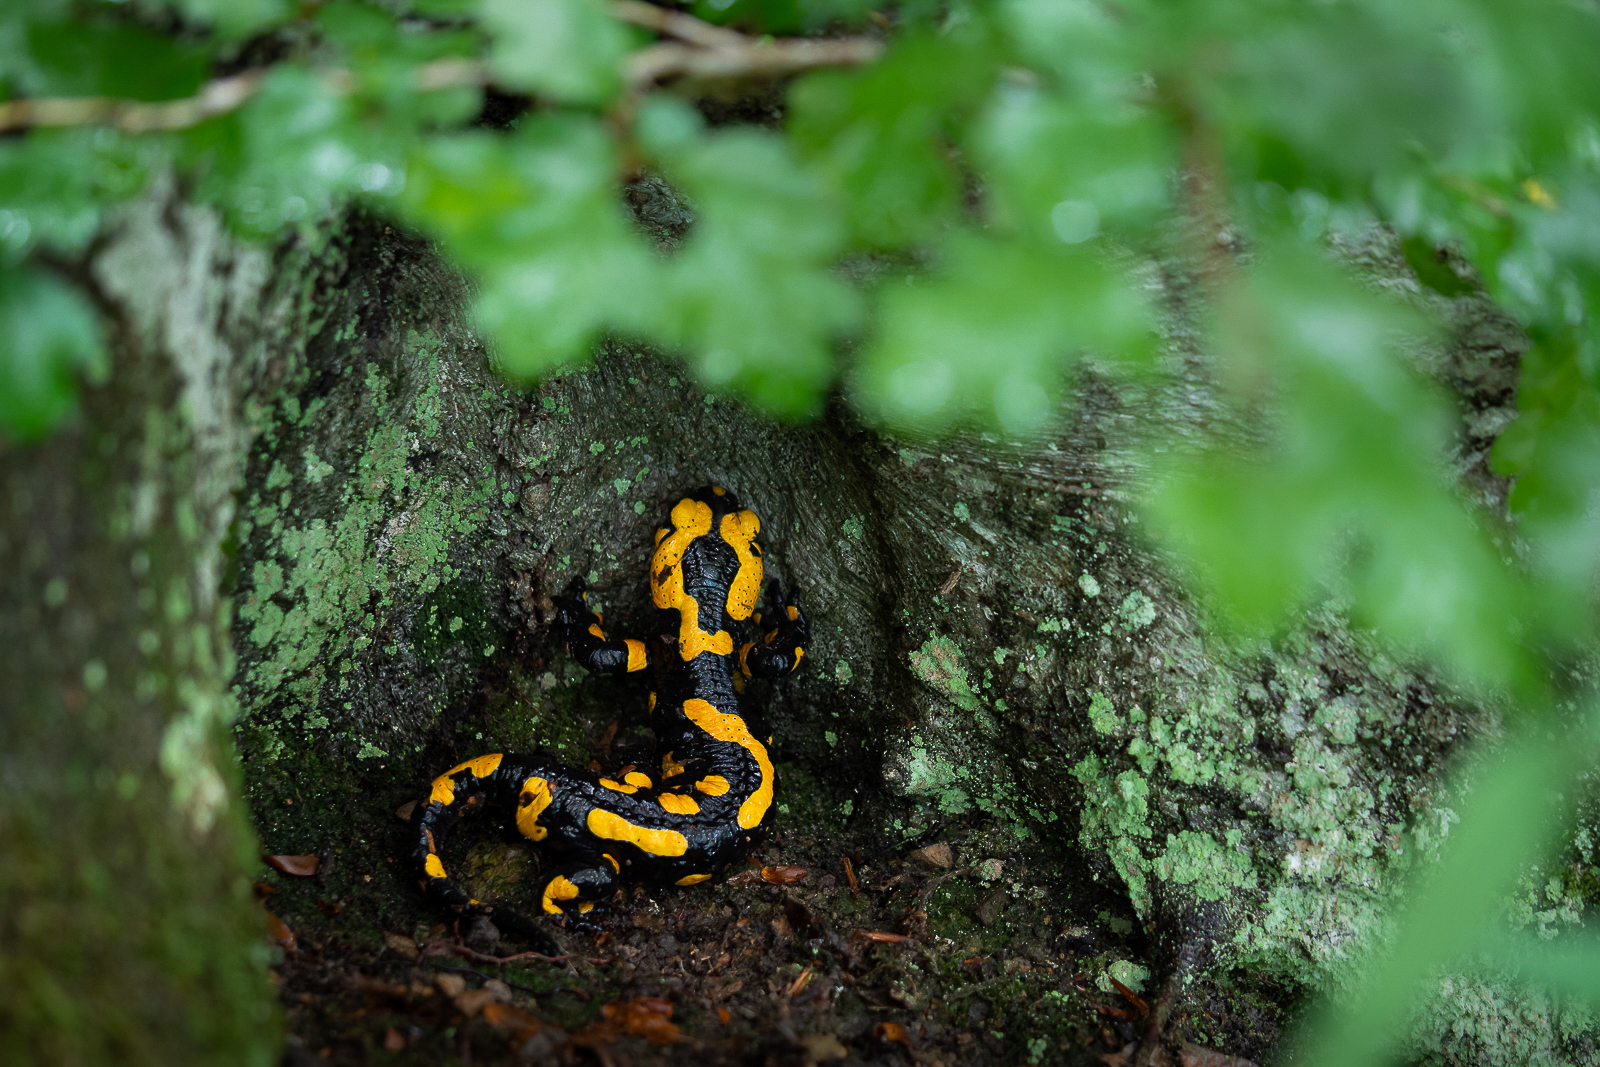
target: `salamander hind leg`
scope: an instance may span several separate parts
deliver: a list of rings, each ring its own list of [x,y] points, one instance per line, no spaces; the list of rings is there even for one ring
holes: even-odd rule
[[[804,656],[809,637],[809,622],[800,605],[797,590],[791,589],[786,597],[779,582],[774,579],[769,586],[769,601],[775,605],[768,613],[771,617],[764,621],[765,633],[760,641],[744,644],[739,653],[740,670],[747,676],[774,678],[790,673],[797,669]]]
[[[598,863],[584,862],[570,863],[557,868],[544,883],[540,890],[541,909],[546,914],[561,917],[569,927],[595,929],[584,919],[616,889],[616,869],[603,857]]]
[[[648,666],[649,658],[646,643],[636,639],[609,640],[602,627],[603,617],[589,608],[585,586],[581,579],[575,579],[564,596],[553,597],[557,610],[557,622],[570,654],[589,670],[596,673],[623,674],[641,670]]]

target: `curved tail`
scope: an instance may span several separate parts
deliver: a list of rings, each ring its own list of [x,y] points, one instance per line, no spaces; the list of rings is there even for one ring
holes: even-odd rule
[[[531,761],[495,752],[463,763],[435,779],[428,796],[420,807],[414,860],[422,878],[422,886],[429,900],[464,917],[483,914],[498,927],[513,932],[548,955],[560,955],[560,949],[548,935],[530,919],[510,909],[478,901],[461,889],[446,871],[440,852],[450,831],[463,815],[497,805],[516,811],[522,784],[531,772]]]

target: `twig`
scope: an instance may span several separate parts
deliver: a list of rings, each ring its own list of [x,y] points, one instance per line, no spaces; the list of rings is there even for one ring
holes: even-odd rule
[[[738,48],[748,44],[748,38],[739,32],[715,25],[689,15],[636,0],[616,0],[607,7],[615,18],[706,48]]]
[[[706,79],[720,79],[757,76],[774,77],[820,67],[861,65],[877,59],[883,52],[883,43],[868,38],[751,40],[742,36],[738,46],[703,49],[672,43],[658,43],[630,55],[625,64],[625,75],[629,83],[636,86],[650,85],[669,77],[685,75]]]

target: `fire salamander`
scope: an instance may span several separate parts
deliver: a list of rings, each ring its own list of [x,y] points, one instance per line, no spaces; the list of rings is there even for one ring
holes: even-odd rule
[[[786,598],[775,580],[768,596],[779,618],[758,640],[735,645],[736,624],[762,621],[755,609],[763,578],[758,517],[721,487],[707,487],[687,495],[671,508],[669,525],[658,529],[648,576],[655,606],[678,612],[678,633],[652,646],[638,639],[609,639],[601,615],[589,609],[581,581],[556,600],[558,624],[570,651],[590,672],[635,673],[662,661],[649,701],[659,772],[632,769],[616,778],[563,765],[541,755],[489,754],[464,762],[434,780],[419,817],[415,859],[428,898],[462,915],[481,914],[535,942],[549,942],[528,919],[471,898],[450,878],[439,853],[449,828],[466,812],[500,804],[512,810],[517,831],[554,853],[558,864],[537,885],[543,912],[557,916],[589,912],[621,882],[693,886],[749,853],[773,804],[774,776],[765,717],[741,695],[744,677],[772,678],[794,672],[804,655],[810,628],[793,589]]]

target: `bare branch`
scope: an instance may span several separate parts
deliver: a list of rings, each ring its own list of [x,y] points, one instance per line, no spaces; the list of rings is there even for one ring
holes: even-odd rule
[[[785,75],[820,67],[861,65],[873,61],[883,53],[882,42],[869,38],[755,40],[741,36],[742,43],[737,47],[699,49],[673,43],[659,43],[632,54],[626,61],[627,78],[630,84],[643,87],[670,77],[686,75],[706,79]]]
[[[692,16],[638,0],[616,0],[608,6],[613,17],[704,48],[739,48],[749,44],[749,39],[739,32],[711,24]]]

